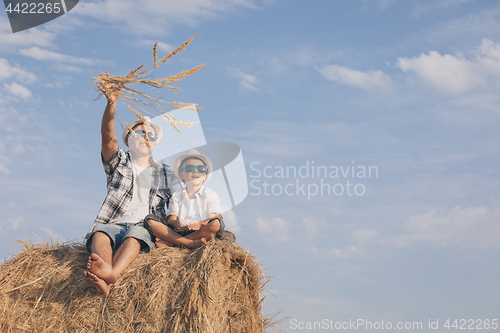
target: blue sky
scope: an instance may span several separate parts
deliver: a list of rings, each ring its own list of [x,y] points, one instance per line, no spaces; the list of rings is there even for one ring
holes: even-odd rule
[[[105,195],[105,179],[100,160],[100,121],[106,101],[97,99],[92,77],[105,71],[121,76],[142,63],[151,64],[153,43],[160,41],[159,54],[165,54],[192,36],[202,33],[188,48],[162,66],[159,75],[170,75],[206,62],[208,66],[178,84],[185,99],[202,105],[199,115],[207,141],[236,142],[244,157],[249,187],[249,196],[228,215],[240,244],[259,257],[271,280],[265,306],[267,314],[285,308],[280,317],[290,332],[301,332],[293,324],[325,320],[341,321],[363,319],[375,322],[424,322],[424,332],[429,319],[443,323],[448,319],[498,319],[500,222],[499,186],[500,120],[500,7],[496,1],[450,0],[422,1],[380,0],[333,1],[223,0],[157,1],[81,1],[71,12],[47,24],[17,34],[11,32],[6,13],[0,16],[0,178],[0,251],[4,259],[19,250],[15,239],[54,239],[59,241],[82,239],[95,218]],[[370,177],[279,177],[280,167],[291,169],[314,164],[331,170],[375,166],[379,173]],[[322,181],[345,191],[340,195],[322,193],[307,197],[297,187],[314,190]],[[135,118],[125,108],[117,110],[127,122]],[[347,195],[347,181],[356,186],[360,194]],[[274,188],[274,194],[264,195],[264,181]],[[178,95],[165,95],[168,100],[180,100]],[[291,195],[281,192],[288,184]]]

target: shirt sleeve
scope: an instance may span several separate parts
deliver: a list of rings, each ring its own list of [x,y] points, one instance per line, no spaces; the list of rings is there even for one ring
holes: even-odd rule
[[[170,198],[168,207],[167,216],[172,215],[179,216],[179,211],[180,205],[179,196],[175,194]]]
[[[101,151],[101,162],[102,160],[104,170],[107,175],[112,175],[116,169],[116,168],[120,163],[126,156],[125,152],[122,148],[118,148],[118,149],[107,163],[105,163]]]

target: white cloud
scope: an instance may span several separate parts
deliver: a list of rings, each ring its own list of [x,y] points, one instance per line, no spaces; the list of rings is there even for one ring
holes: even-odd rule
[[[483,39],[481,45],[477,48],[474,61],[469,60],[461,55],[452,55],[448,54],[442,55],[436,51],[430,51],[428,55],[422,53],[419,57],[407,58],[398,58],[396,66],[405,72],[412,72],[417,74],[425,82],[443,94],[452,95],[459,95],[472,90],[480,86],[486,85],[488,78],[492,76],[500,76],[500,45],[488,39]]]
[[[41,232],[42,231],[49,237],[50,241],[58,241],[60,242],[65,240],[66,238],[61,234],[53,231],[51,228],[47,227],[40,227]]]
[[[9,84],[4,84],[4,89],[9,93],[17,97],[20,97],[24,99],[28,99],[32,96],[31,91],[23,86],[16,83],[13,83]]]
[[[84,71],[80,68],[75,66],[63,64],[62,63],[58,63],[53,65],[52,64],[51,68],[56,71],[63,72],[69,72],[80,73]]]
[[[412,14],[417,17],[419,17],[430,12],[447,9],[452,6],[456,6],[475,0],[437,0],[439,1],[434,1],[430,3],[426,3],[416,2],[413,3],[414,7]]]
[[[327,228],[327,223],[324,221],[317,220],[313,218],[303,218],[302,220],[304,224],[304,229],[306,232],[309,238],[313,238],[313,237],[317,236],[318,233],[321,232]]]
[[[9,219],[5,222],[0,223],[0,232],[5,232],[14,230],[18,229],[21,225],[21,221],[22,222],[26,219],[22,216],[19,216],[14,219]]]
[[[255,226],[262,237],[266,239],[269,243],[280,242],[285,242],[289,241],[289,226],[287,222],[280,218],[265,219],[261,218],[257,218],[256,221]]]
[[[260,90],[254,85],[258,83],[258,79],[254,76],[247,74],[236,68],[230,68],[229,67],[228,72],[231,76],[236,78],[240,80],[239,83],[242,88],[242,91],[256,91]]]
[[[344,54],[347,51],[341,51],[335,50],[328,48],[319,50],[313,46],[305,45],[289,51],[279,57],[282,59],[284,58],[293,64],[300,66],[309,66],[324,63],[329,61],[333,58],[336,58]]]
[[[241,8],[255,8],[252,0],[182,0],[162,1],[144,0],[140,1],[130,0],[103,0],[105,1],[87,2],[80,2],[75,8],[72,13],[84,16],[89,16],[106,22],[115,24],[128,33],[143,34],[149,33],[168,32],[171,26],[177,24],[192,26],[196,26],[200,20],[217,18],[220,14],[234,11]]]
[[[0,161],[0,174],[4,174],[5,175],[10,174],[11,171],[2,163]]]
[[[26,83],[32,83],[36,80],[36,76],[34,74],[23,69],[18,65],[11,66],[7,59],[0,58],[0,80],[4,80],[13,77],[19,81]]]
[[[329,47],[323,48],[318,48],[312,45],[303,45],[290,49],[286,49],[277,54],[271,55],[264,55],[259,61],[260,64],[266,64],[266,74],[274,76],[277,75],[291,74],[297,77],[302,75],[302,73],[298,67],[309,67],[317,65],[322,65],[342,56],[349,52],[346,50],[337,50]]]
[[[483,207],[472,207],[462,208],[458,205],[449,210],[433,210],[422,215],[414,215],[407,221],[406,226],[410,233],[400,236],[383,240],[382,243],[391,244],[402,247],[422,243],[438,246],[472,247],[485,248],[500,247],[500,208],[490,209]]]
[[[378,6],[383,9],[398,2],[398,0],[378,0]]]
[[[331,257],[333,257],[337,259],[344,259],[350,257],[355,254],[361,253],[362,251],[352,245],[342,249],[335,248],[337,247],[333,247],[326,249],[318,249],[314,246],[311,247],[311,252],[312,250],[313,254],[320,255],[330,258]]]
[[[396,66],[405,72],[411,71],[417,74],[425,81],[433,87],[443,93],[451,95],[458,95],[473,89],[479,85],[484,84],[484,77],[479,73],[480,71],[478,64],[473,63],[461,57],[457,57],[450,55],[441,55],[436,51],[430,51],[428,55],[422,53],[419,57],[407,58],[398,58]]]
[[[171,45],[160,41],[144,40],[140,40],[133,44],[134,45],[139,45],[150,48],[152,55],[153,49],[153,47],[156,42],[158,42],[157,46],[158,50],[157,54],[159,59],[163,58],[162,57],[176,49],[176,46]]]
[[[333,247],[327,248],[318,248],[315,246],[310,247],[313,254],[323,256],[327,258],[345,259],[354,255],[361,254],[365,253],[365,249],[375,243],[375,240],[379,233],[378,231],[367,228],[365,229],[359,229],[353,232],[352,238],[354,245],[346,246],[342,248]]]
[[[97,62],[92,59],[82,58],[66,55],[46,50],[35,46],[27,49],[20,49],[19,51],[21,55],[28,56],[37,60],[52,61],[67,62],[77,64],[89,64]]]
[[[33,45],[42,46],[44,47],[52,45],[51,41],[55,38],[56,35],[52,33],[34,28],[30,29],[20,32],[13,34],[8,20],[0,20],[0,50],[6,50],[13,51],[19,47],[27,47]]]
[[[349,85],[353,85],[366,90],[380,90],[389,92],[393,90],[394,86],[392,80],[389,75],[377,70],[377,71],[362,72],[333,64],[331,65],[326,65],[318,69],[318,72],[326,79]]]
[[[492,72],[500,76],[500,43],[495,43],[489,39],[485,38],[482,42],[478,49],[478,53],[476,56],[478,63],[485,67],[485,72]]]
[[[374,239],[379,233],[380,232],[370,229],[360,229],[356,231],[355,231],[353,235],[353,239],[356,243],[361,244],[363,244],[369,241]]]
[[[232,232],[237,232],[241,229],[238,223],[238,221],[236,215],[233,210],[229,209],[227,208],[229,207],[222,207],[223,211],[224,211],[223,218],[225,226],[225,229]]]

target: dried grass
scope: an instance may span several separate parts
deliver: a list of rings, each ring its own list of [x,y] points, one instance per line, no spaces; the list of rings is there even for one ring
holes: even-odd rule
[[[14,258],[0,267],[0,332],[197,332],[209,333],[232,332],[262,332],[273,325],[271,319],[262,314],[261,307],[263,299],[261,295],[265,282],[261,266],[253,256],[236,244],[220,240],[215,240],[194,251],[182,248],[153,249],[150,254],[141,254],[122,275],[106,298],[97,295],[93,288],[86,284],[81,275],[88,255],[84,246],[78,243],[43,245],[25,244],[25,249]]]
[[[147,113],[153,116],[162,116],[162,119],[172,125],[174,129],[180,132],[179,126],[187,128],[198,122],[184,122],[167,113],[168,111],[179,109],[198,111],[202,109],[196,103],[170,102],[161,99],[161,97],[153,97],[152,93],[160,92],[164,94],[164,90],[177,91],[183,90],[168,83],[176,82],[195,73],[207,64],[200,65],[188,70],[164,78],[154,79],[156,69],[178,53],[186,48],[199,34],[185,42],[176,49],[158,61],[157,56],[157,41],[153,48],[153,52],[154,68],[150,70],[149,68],[144,68],[145,63],[134,69],[124,76],[100,76],[93,77],[94,81],[94,85],[98,86],[101,92],[96,99],[100,98],[103,94],[102,89],[106,92],[111,92],[117,88],[121,89],[120,95],[118,100],[124,103],[139,119],[143,119],[143,113]],[[148,91],[140,91],[144,87],[148,88]],[[124,122],[123,128],[128,125]]]

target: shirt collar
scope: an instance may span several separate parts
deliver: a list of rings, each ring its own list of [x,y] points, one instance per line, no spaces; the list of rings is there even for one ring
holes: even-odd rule
[[[156,171],[161,169],[162,165],[163,164],[155,160],[150,156],[149,158],[149,162],[150,162],[152,168]],[[128,156],[128,160],[130,164],[133,164],[131,155],[130,151],[127,151],[126,153]]]
[[[203,184],[200,188],[195,194],[196,197],[205,196],[205,187]],[[185,186],[183,190],[183,194],[187,197],[187,186]]]

